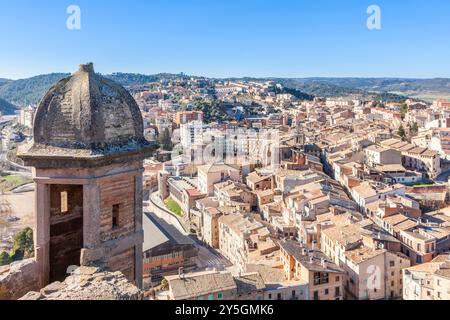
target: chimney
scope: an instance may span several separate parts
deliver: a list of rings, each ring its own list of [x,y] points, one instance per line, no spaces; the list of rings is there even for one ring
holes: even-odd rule
[[[313,262],[313,256],[310,256],[309,261],[310,264],[313,264],[314,260]]]
[[[311,246],[312,250],[316,250],[316,242],[318,241],[314,240],[312,242],[312,248]]]
[[[184,279],[184,268],[182,267],[181,266],[178,270],[178,274],[180,278],[180,279]]]
[[[304,256],[308,254],[306,253],[308,253],[306,248],[302,248],[301,251],[302,255],[304,255]]]
[[[327,261],[323,258],[321,258],[321,264],[323,268],[327,268]]]

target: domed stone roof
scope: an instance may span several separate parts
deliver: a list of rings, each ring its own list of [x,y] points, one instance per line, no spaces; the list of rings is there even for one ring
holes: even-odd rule
[[[48,90],[37,109],[34,121],[34,144],[22,157],[32,156],[47,157],[58,156],[81,157],[88,157],[109,156],[148,148],[150,143],[144,139],[142,115],[137,104],[127,90],[115,82],[95,73],[92,63],[80,65],[79,70],[72,75],[60,81]]]

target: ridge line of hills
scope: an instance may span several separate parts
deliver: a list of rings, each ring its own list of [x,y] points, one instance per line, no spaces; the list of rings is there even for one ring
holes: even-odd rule
[[[299,95],[304,94],[305,99],[312,96],[331,97],[345,96],[390,101],[401,101],[410,97],[429,101],[439,98],[450,98],[450,78],[417,79],[409,78],[389,78],[327,77],[292,78],[278,78],[274,77],[258,78],[254,77],[228,78],[211,78],[178,74],[162,73],[151,75],[135,73],[126,73],[116,72],[105,76],[125,86],[136,84],[142,84],[162,80],[171,80],[179,78],[204,78],[214,80],[231,81],[235,80],[252,81],[275,81],[280,83],[288,89],[295,90]],[[5,114],[14,113],[15,105],[37,104],[48,88],[61,79],[68,76],[68,73],[51,73],[18,80],[12,80],[0,78],[0,112]]]

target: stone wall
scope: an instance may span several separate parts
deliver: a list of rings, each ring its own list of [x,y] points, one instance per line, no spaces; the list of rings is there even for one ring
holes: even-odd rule
[[[14,300],[19,298],[30,291],[39,290],[39,283],[38,278],[37,265],[34,259],[28,259],[23,261],[15,262],[6,266],[0,267],[0,300]]]
[[[19,300],[142,300],[144,297],[143,292],[134,285],[120,272],[109,272],[108,270],[95,267],[74,267],[70,276],[66,278],[63,282],[55,282],[38,291],[29,292]]]

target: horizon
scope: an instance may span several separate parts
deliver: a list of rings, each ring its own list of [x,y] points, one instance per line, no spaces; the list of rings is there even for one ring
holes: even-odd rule
[[[260,80],[278,79],[307,80],[311,80],[315,79],[319,80],[324,79],[365,79],[388,80],[438,80],[440,79],[445,80],[450,79],[450,77],[403,77],[387,77],[379,76],[381,77],[359,76],[318,76],[296,77],[265,76],[256,77],[250,76],[243,76],[235,77],[237,76],[221,77],[210,77],[198,74],[188,74],[181,72],[176,73],[168,72],[145,73],[137,72],[115,71],[106,73],[95,70],[95,72],[102,75],[125,74],[130,74],[146,76],[151,76],[167,74],[170,75],[180,75],[182,74],[187,77],[191,77],[204,78],[216,80],[221,80],[234,79],[239,80],[247,78],[251,79]],[[16,81],[25,80],[45,75],[58,74],[72,74],[77,70],[70,72],[56,71],[45,73],[33,75],[23,78],[8,78],[0,74],[0,79],[10,81]],[[95,62],[94,67],[95,69]]]
[[[450,52],[450,44],[444,40],[450,31],[450,23],[445,14],[450,10],[450,3],[437,0],[408,0],[387,1],[349,0],[342,4],[331,0],[305,1],[283,0],[282,2],[249,0],[243,3],[237,0],[221,1],[194,0],[188,1],[174,0],[170,2],[160,0],[148,1],[136,0],[131,7],[117,0],[105,1],[67,0],[59,1],[43,0],[38,3],[30,0],[17,0],[13,2],[0,1],[0,35],[7,49],[0,52],[0,77],[8,79],[23,79],[60,70],[70,74],[79,63],[88,60],[97,61],[98,70],[105,74],[118,70],[123,73],[157,74],[162,73],[182,73],[213,78],[364,78],[429,79],[450,77],[450,65],[446,62]],[[372,4],[380,7],[380,29],[370,30],[367,24],[371,16],[368,11]],[[68,29],[74,12],[70,7],[75,4],[80,9],[80,29]]]

